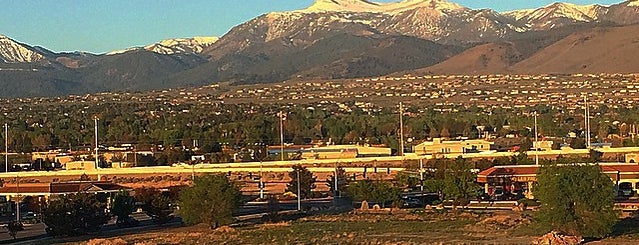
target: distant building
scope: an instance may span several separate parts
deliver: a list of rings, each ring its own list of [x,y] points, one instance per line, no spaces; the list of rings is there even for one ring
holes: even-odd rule
[[[385,147],[359,146],[360,145],[332,145],[328,146],[318,147],[313,147],[305,149],[302,149],[302,159],[334,159],[347,158],[368,157],[372,157],[391,156],[391,148]]]
[[[96,166],[95,165],[95,161],[71,161],[64,164],[65,169],[68,170],[95,170]]]
[[[531,142],[533,143],[532,149],[537,149],[543,151],[547,151],[552,150],[553,142],[554,141],[542,140],[540,141],[535,141]]]
[[[100,193],[105,194],[116,193],[129,188],[107,181],[72,181],[70,182],[36,183],[5,183],[0,189],[0,214],[5,214],[14,212],[15,206],[15,199],[21,197],[30,196],[36,198],[40,201],[46,201],[59,195],[82,193]]]
[[[469,153],[475,153],[489,151],[494,147],[494,142],[484,140],[480,139],[472,140],[443,140],[440,138],[434,138],[433,141],[429,141],[423,142],[413,147],[414,151],[417,155],[432,155],[436,154]]]

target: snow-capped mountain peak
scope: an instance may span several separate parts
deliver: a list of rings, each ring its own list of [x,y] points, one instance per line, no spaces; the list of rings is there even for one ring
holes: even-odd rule
[[[149,45],[142,47],[133,47],[121,50],[118,50],[107,53],[106,55],[112,55],[119,54],[142,49],[153,52],[161,54],[165,54],[190,53],[201,53],[203,49],[210,46],[216,42],[220,38],[214,37],[195,37],[191,38],[179,38],[163,40],[157,43]]]
[[[626,5],[629,6],[635,7],[639,7],[639,0],[630,0],[626,2]]]
[[[215,43],[220,38],[214,37],[195,37],[191,38],[180,38],[163,40],[158,43],[150,45],[144,47],[146,50],[162,54],[189,53],[200,53],[205,48]]]
[[[43,55],[37,52],[32,48],[26,45],[17,42],[11,39],[4,35],[0,34],[0,61],[8,63],[27,63],[39,61],[46,59]]]
[[[554,3],[541,8],[534,11],[530,14],[529,19],[533,20],[537,20],[545,18],[565,18],[572,19],[578,21],[584,22],[589,21],[596,18],[596,11],[594,11],[595,5],[588,5],[584,6],[568,3]]]
[[[526,17],[536,10],[537,9],[524,9],[520,10],[515,10],[501,13],[504,15],[512,18],[516,20],[518,20],[522,19]]]
[[[467,9],[461,5],[444,0],[404,0],[399,2],[383,3],[373,2],[365,0],[316,0],[313,5],[299,12],[313,13],[322,12],[361,12],[384,13],[396,13],[417,8],[428,8],[440,11],[452,11],[456,10]]]

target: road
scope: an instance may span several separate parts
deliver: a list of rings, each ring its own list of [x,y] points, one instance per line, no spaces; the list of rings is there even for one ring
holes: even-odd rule
[[[267,202],[249,202],[242,206],[238,212],[234,215],[237,220],[260,219],[264,214],[268,213]],[[38,239],[42,239],[48,237],[45,231],[45,226],[42,222],[37,224],[25,224],[24,230],[17,233],[17,239],[23,241],[27,244],[29,240]],[[317,207],[327,207],[332,205],[332,198],[323,198],[321,199],[311,199],[302,201],[302,205],[304,208]],[[155,227],[155,223],[153,223],[149,216],[141,212],[132,213],[132,217],[141,222],[140,225],[135,228],[138,229],[143,229],[146,227]],[[285,201],[281,201],[279,206],[280,210],[285,212],[297,209],[297,200],[287,200]],[[13,239],[8,233],[5,227],[0,228],[0,244],[13,243]],[[115,232],[121,228],[117,227],[115,224],[116,219],[112,218],[101,230],[102,233],[109,232]]]

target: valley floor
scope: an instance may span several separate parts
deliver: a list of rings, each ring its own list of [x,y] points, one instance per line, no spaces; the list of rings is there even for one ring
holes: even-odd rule
[[[86,241],[67,243],[68,244],[116,245],[125,244],[281,244],[531,244],[532,240],[547,231],[531,222],[530,214],[526,212],[470,213],[454,213],[449,211],[415,212],[400,211],[399,212],[355,213],[332,215],[315,215],[293,221],[264,224],[254,224],[230,227],[222,227],[212,231],[206,225],[201,225],[162,229],[114,237],[97,238]],[[592,241],[587,244],[639,244],[639,233],[633,223],[624,223],[629,227],[622,228],[616,227],[616,236],[599,241]]]

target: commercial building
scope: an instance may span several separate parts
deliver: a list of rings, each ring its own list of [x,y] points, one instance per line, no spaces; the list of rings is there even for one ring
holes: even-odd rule
[[[31,197],[35,199],[39,202],[45,201],[58,195],[62,195],[80,193],[108,194],[129,189],[125,187],[108,181],[73,181],[71,182],[35,183],[5,183],[0,189],[0,213],[4,214],[13,212],[15,208],[15,204],[16,200],[22,200],[26,197]]]
[[[484,192],[490,195],[497,189],[501,189],[511,194],[520,193],[529,198],[533,198],[532,187],[537,180],[536,175],[540,165],[507,165],[505,166],[495,166],[478,173],[477,178],[477,182],[484,184]],[[597,163],[601,168],[603,173],[609,176],[616,186],[623,185],[632,186],[634,191],[639,190],[639,164],[635,163]]]
[[[494,142],[488,141],[482,139],[468,140],[443,140],[440,138],[433,138],[433,140],[420,143],[413,148],[415,154],[420,155],[454,154],[472,153],[476,153],[488,151],[493,150]]]
[[[346,158],[369,157],[378,157],[391,156],[391,148],[385,147],[362,146],[358,145],[331,145],[327,146],[319,147],[314,147],[302,149],[302,159],[335,159]]]

